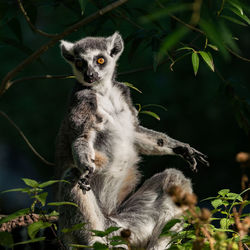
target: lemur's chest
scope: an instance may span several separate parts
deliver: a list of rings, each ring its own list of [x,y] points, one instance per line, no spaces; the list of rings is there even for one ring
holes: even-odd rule
[[[117,132],[126,133],[125,129],[126,130],[129,131],[133,129],[133,116],[130,109],[129,108],[128,104],[126,102],[124,97],[118,88],[114,87],[113,87],[108,94],[105,95],[97,94],[97,102],[98,112],[102,118],[103,120],[102,129],[105,130],[107,129],[113,131],[115,134],[116,130]]]

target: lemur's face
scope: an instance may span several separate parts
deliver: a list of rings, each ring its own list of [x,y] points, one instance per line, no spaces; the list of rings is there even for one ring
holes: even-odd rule
[[[106,80],[106,79],[110,80],[112,77],[116,66],[116,62],[123,50],[123,42],[121,37],[118,33],[114,33],[111,37],[105,38],[99,38],[91,37],[85,38],[75,43],[65,42],[67,41],[61,41],[61,48],[62,54],[66,61],[70,63],[73,69],[74,74],[78,81],[84,85],[89,86],[94,85]]]

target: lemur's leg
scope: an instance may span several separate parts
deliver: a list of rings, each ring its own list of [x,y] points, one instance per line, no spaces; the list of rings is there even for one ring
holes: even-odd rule
[[[89,173],[83,174],[78,170],[80,169],[74,167],[67,170],[63,178],[71,183],[62,183],[60,190],[60,200],[70,202],[76,203],[78,207],[73,206],[69,205],[60,206],[59,212],[60,214],[59,221],[59,225],[60,229],[66,228],[70,228],[77,224],[82,223],[86,223],[82,229],[74,231],[71,233],[62,234],[63,241],[67,245],[70,243],[74,243],[92,245],[96,241],[101,241],[100,237],[92,237],[90,230],[94,229],[97,230],[105,230],[105,218],[101,211],[100,207],[99,207],[95,196],[92,190],[89,189],[88,182],[88,178],[85,176]]]
[[[188,144],[181,142],[170,137],[163,133],[157,132],[153,130],[148,129],[141,126],[138,126],[136,133],[135,143],[138,149],[141,154],[152,155],[178,155],[184,158],[189,164],[193,170],[196,170],[197,162],[198,161],[205,165],[210,166],[207,160],[207,156],[193,148]]]
[[[130,241],[132,246],[137,247],[152,249],[164,249],[169,241],[169,239],[165,239],[157,240],[166,222],[182,214],[182,210],[175,205],[168,193],[169,188],[174,185],[181,186],[184,191],[191,193],[192,189],[191,184],[189,179],[185,178],[181,171],[174,169],[167,169],[163,172],[155,175],[146,181],[139,190],[120,206],[118,215],[110,218],[121,228],[130,229],[131,233]]]

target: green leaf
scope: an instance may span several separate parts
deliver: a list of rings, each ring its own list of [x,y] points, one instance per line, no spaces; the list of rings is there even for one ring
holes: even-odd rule
[[[87,223],[78,223],[80,224],[76,224],[70,228],[64,228],[61,230],[63,233],[67,233],[75,231],[83,228],[83,226]]]
[[[211,202],[212,206],[216,209],[218,207],[222,205],[223,205],[223,201],[220,199],[216,199],[212,201]]]
[[[115,246],[123,244],[127,245],[129,243],[120,236],[114,236],[110,238],[109,237],[110,244],[113,246]]]
[[[192,54],[192,63],[195,76],[196,76],[198,71],[199,65],[199,57],[197,53],[195,52],[193,53]]]
[[[120,228],[118,227],[110,227],[104,231],[95,230],[91,230],[91,232],[93,232],[95,236],[103,237],[108,235],[113,232],[118,230]]]
[[[240,201],[243,201],[242,197],[238,194],[234,193],[230,193],[232,192],[226,194],[228,195],[225,196],[228,196],[226,197],[232,200],[236,200],[236,199]]]
[[[209,47],[216,51],[219,51],[218,47],[214,45],[210,44],[208,44]]]
[[[89,1],[87,0],[78,0],[81,10],[81,15],[84,15],[85,10],[87,2]]]
[[[47,205],[54,206],[71,205],[77,207],[79,206],[75,203],[71,202],[49,202],[51,203],[47,203]]]
[[[140,108],[142,109],[146,107],[157,107],[162,109],[166,111],[168,111],[167,108],[161,105],[157,104],[148,104],[144,105]]]
[[[39,183],[36,181],[32,179],[24,178],[21,179],[25,182],[26,185],[34,188],[38,187]]]
[[[232,22],[243,26],[247,26],[247,24],[242,22],[237,19],[230,16],[222,15],[221,16],[221,17]]]
[[[61,182],[70,183],[68,181],[64,180],[49,180],[51,181],[47,181],[39,184],[38,187],[42,188],[52,185],[56,183]]]
[[[173,219],[168,222],[167,223],[162,230],[161,235],[161,236],[169,232],[172,227],[178,223],[182,221],[179,219]]]
[[[21,192],[26,193],[31,189],[29,188],[14,188],[16,189],[12,189],[6,190],[1,192],[1,194],[11,192]]]
[[[194,52],[196,51],[191,47],[185,46],[183,47],[182,47],[176,50],[176,51],[187,50],[192,50]]]
[[[236,3],[238,2],[232,0],[228,0],[229,5],[230,4],[239,11],[242,16],[244,13],[242,8],[243,7],[238,4],[240,3]]]
[[[39,231],[40,229],[44,229],[51,226],[52,224],[52,223],[40,221],[36,221],[38,222],[35,222],[29,225],[28,228],[28,234],[31,239],[34,239],[36,235]]]
[[[47,199],[48,193],[46,192],[39,194],[32,197],[40,201],[43,207],[44,205],[45,207],[46,201],[46,197]]]
[[[143,111],[145,110],[139,112],[142,114],[146,114],[151,116],[157,119],[158,120],[160,120],[160,117],[155,113],[151,111]]]
[[[142,93],[142,91],[141,91],[132,84],[127,82],[124,82],[125,85],[135,90],[140,93]]]
[[[93,248],[91,247],[86,245],[74,244],[69,244],[69,246],[77,248]]]
[[[248,24],[250,25],[250,20],[245,14],[240,12],[238,9],[234,8],[229,8],[231,11],[243,20]]]
[[[109,250],[109,247],[108,249],[107,245],[104,244],[99,242],[95,242],[93,246],[94,249],[97,250]]]
[[[218,47],[219,51],[223,54],[226,59],[230,58],[229,57],[229,54],[225,47],[224,42],[222,38],[221,33],[218,27],[219,27],[218,23],[213,22],[215,21],[205,19],[201,19],[200,21],[200,25],[201,27],[205,32],[211,42]]]
[[[7,232],[0,232],[0,245],[6,247],[10,248],[13,244],[14,243],[13,238],[11,233]]]
[[[14,246],[18,245],[22,245],[32,243],[43,241],[47,238],[45,237],[38,237],[40,238],[36,238],[29,240],[21,242],[15,243]]]
[[[199,51],[199,52],[203,59],[214,73],[214,65],[213,60],[211,54],[210,54],[207,52],[203,51]]]
[[[187,28],[183,27],[179,28],[167,36],[166,37],[163,41],[159,51],[159,59],[161,59],[166,53],[168,51],[182,39],[189,31]]]
[[[224,197],[224,196],[230,192],[230,190],[228,189],[223,189],[219,191],[218,194]]]
[[[49,214],[47,215],[50,216],[59,216],[59,213],[58,212],[54,210],[55,211],[53,211]]]
[[[220,225],[222,229],[228,229],[229,226],[233,224],[234,224],[234,219],[232,218],[233,219],[223,218],[220,220]]]
[[[4,217],[1,219],[0,220],[0,224],[5,223],[14,219],[20,216],[22,216],[30,213],[30,209],[28,208],[24,209],[22,209],[15,212],[9,215]]]

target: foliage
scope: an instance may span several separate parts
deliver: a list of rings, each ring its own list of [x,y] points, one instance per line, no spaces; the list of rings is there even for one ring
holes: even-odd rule
[[[213,210],[201,209],[198,207],[194,207],[192,202],[188,205],[188,209],[184,214],[183,218],[176,218],[169,221],[162,230],[160,237],[170,237],[169,245],[171,250],[178,249],[216,249],[220,250],[225,249],[241,249],[242,244],[250,245],[250,238],[248,234],[250,226],[250,213],[244,213],[249,207],[250,201],[242,199],[242,195],[250,190],[250,187],[240,194],[233,193],[228,189],[219,190],[217,197],[210,197],[204,200],[210,200]],[[40,219],[28,225],[27,232],[30,239],[25,241],[15,243],[10,232],[0,232],[0,246],[11,247],[18,245],[23,245],[46,240],[46,237],[37,236],[40,229],[50,228],[57,231],[56,223],[49,222],[46,217],[49,213],[46,212],[46,205],[51,205],[54,203],[46,203],[46,198],[41,199],[41,195],[45,193],[42,187],[51,185],[60,181],[57,180],[45,182],[40,184],[35,180],[23,178],[27,188],[23,188],[7,190],[1,193],[19,191],[17,192],[27,193],[33,201],[30,208],[20,210],[5,217],[0,220],[0,226],[4,223],[8,223],[14,219],[39,210]],[[101,238],[91,246],[76,244],[69,244],[73,249],[84,248],[92,248],[96,250],[107,249],[124,248],[124,246],[130,246],[129,238],[131,233],[123,233],[119,227],[108,227],[105,231],[91,230],[94,236]],[[60,229],[62,233],[66,234],[85,227],[85,223],[75,224],[72,228],[66,228]],[[174,226],[181,223],[184,229],[180,232],[174,231]],[[76,204],[67,202],[62,202],[55,205],[71,205],[76,206]],[[178,206],[182,207],[184,205],[180,202],[180,198],[177,198],[178,202]],[[59,215],[55,211],[49,215]],[[242,212],[236,212],[236,208]],[[59,238],[56,239],[60,242]]]

